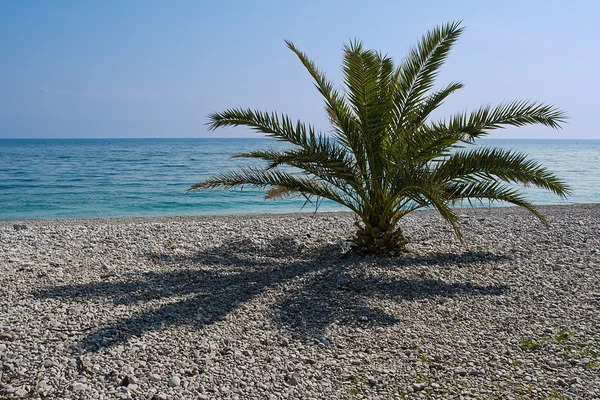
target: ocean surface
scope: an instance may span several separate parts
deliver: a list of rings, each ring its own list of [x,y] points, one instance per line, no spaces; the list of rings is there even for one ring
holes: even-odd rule
[[[262,213],[314,212],[314,206],[309,204],[303,208],[304,200],[263,200],[264,193],[249,188],[233,191],[205,191],[186,194],[186,188],[221,171],[252,164],[253,160],[230,158],[235,153],[268,147],[276,148],[284,145],[279,142],[267,139],[231,139],[0,139],[0,220],[115,217],[252,214]],[[566,201],[542,190],[525,189],[526,196],[537,205],[557,204],[600,203],[600,140],[481,140],[480,145],[514,149],[526,153],[543,164],[571,186],[573,194]],[[336,211],[345,209],[331,202],[323,202],[318,211]]]

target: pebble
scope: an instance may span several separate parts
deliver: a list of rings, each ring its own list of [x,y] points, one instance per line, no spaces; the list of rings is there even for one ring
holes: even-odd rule
[[[0,332],[0,340],[7,341],[13,341],[16,339],[16,335],[11,332]]]
[[[536,387],[530,396],[543,398],[550,387],[569,397],[598,398],[597,371],[589,366],[599,352],[596,297],[600,254],[589,249],[600,249],[600,205],[541,207],[552,223],[547,229],[524,212],[511,208],[488,208],[460,211],[469,217],[464,232],[469,248],[460,244],[430,210],[408,214],[402,226],[410,237],[408,254],[386,258],[339,257],[340,242],[352,234],[353,218],[347,214],[330,214],[263,217],[121,219],[28,222],[26,232],[14,231],[12,222],[0,222],[0,365],[0,375],[14,379],[0,388],[0,396],[10,397],[36,387],[36,396],[44,398],[121,399],[299,398],[324,399],[347,397],[349,390],[357,390],[360,399],[422,398],[518,398],[523,385]],[[556,340],[558,332],[571,332],[568,342]],[[454,390],[464,382],[468,383],[467,390]],[[526,343],[543,345],[528,349]]]
[[[89,390],[89,388],[86,384],[78,382],[74,383],[73,383],[71,387],[72,391],[76,392],[85,391]]]
[[[169,379],[168,384],[168,386],[171,387],[179,387],[181,383],[181,380],[179,376],[173,376]]]
[[[291,375],[287,375],[285,380],[288,385],[293,386],[297,386],[299,383],[298,376],[295,374],[289,374]]]
[[[319,340],[319,342],[326,346],[331,346],[331,343],[329,339],[325,337],[320,337]]]

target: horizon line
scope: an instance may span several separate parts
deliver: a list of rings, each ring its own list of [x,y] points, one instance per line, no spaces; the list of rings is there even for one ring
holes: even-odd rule
[[[137,139],[144,140],[183,139],[188,139],[192,140],[205,139],[215,140],[220,139],[278,139],[265,136],[243,136],[241,137],[27,137],[23,138],[17,137],[0,137],[0,140],[128,140]],[[483,137],[476,140],[557,140],[600,140],[600,138],[534,138],[530,137],[522,138],[497,138]]]

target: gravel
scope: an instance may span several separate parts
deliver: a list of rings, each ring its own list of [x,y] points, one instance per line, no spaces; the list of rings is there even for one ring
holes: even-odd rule
[[[402,222],[410,239],[409,252],[399,257],[379,258],[342,255],[353,228],[353,215],[340,213],[239,217],[194,217],[0,222],[0,396],[54,399],[384,399],[408,398],[455,399],[482,398],[600,398],[600,204],[540,207],[552,225],[547,229],[524,210],[512,208],[460,209],[466,243],[457,242],[449,227],[432,211],[414,212]]]

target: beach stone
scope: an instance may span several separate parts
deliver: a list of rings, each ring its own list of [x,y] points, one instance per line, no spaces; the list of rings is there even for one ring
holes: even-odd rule
[[[290,374],[288,375],[287,375],[285,380],[288,385],[293,386],[297,386],[299,383],[299,376],[296,374]]]
[[[13,341],[16,339],[16,335],[11,332],[0,332],[0,340],[7,341]]]
[[[435,213],[417,211],[404,217],[402,227],[410,237],[410,251],[397,257],[371,258],[348,254],[340,258],[339,243],[353,233],[353,217],[348,214],[200,218],[194,217],[56,221],[32,221],[26,234],[13,230],[12,223],[0,221],[0,332],[14,334],[16,339],[0,341],[0,375],[13,377],[13,392],[24,388],[29,371],[39,371],[38,393],[48,398],[198,399],[200,394],[208,398],[309,398],[317,400],[347,397],[349,388],[358,391],[357,398],[385,399],[405,396],[419,398],[518,398],[520,388],[531,387],[530,397],[547,398],[551,388],[570,397],[596,398],[597,371],[585,362],[599,352],[597,317],[597,261],[588,249],[600,248],[600,205],[539,207],[552,223],[547,229],[520,209],[508,208],[465,210],[471,224],[463,227],[468,249],[454,239],[452,229],[443,229]],[[569,330],[570,341],[556,342],[557,332]],[[68,395],[75,380],[89,389]],[[172,376],[180,377],[179,386],[168,386]],[[53,271],[59,267],[64,271],[59,281]],[[0,397],[7,397],[6,385],[0,388]],[[543,345],[528,350],[529,341]],[[573,385],[579,391],[574,394],[565,392]],[[298,241],[307,246],[300,254]]]
[[[168,386],[171,387],[176,387],[180,386],[181,382],[181,380],[179,376],[173,376],[169,379],[168,384]]]
[[[78,382],[76,382],[72,384],[71,389],[72,391],[77,392],[85,391],[89,390],[89,388],[86,384]]]

